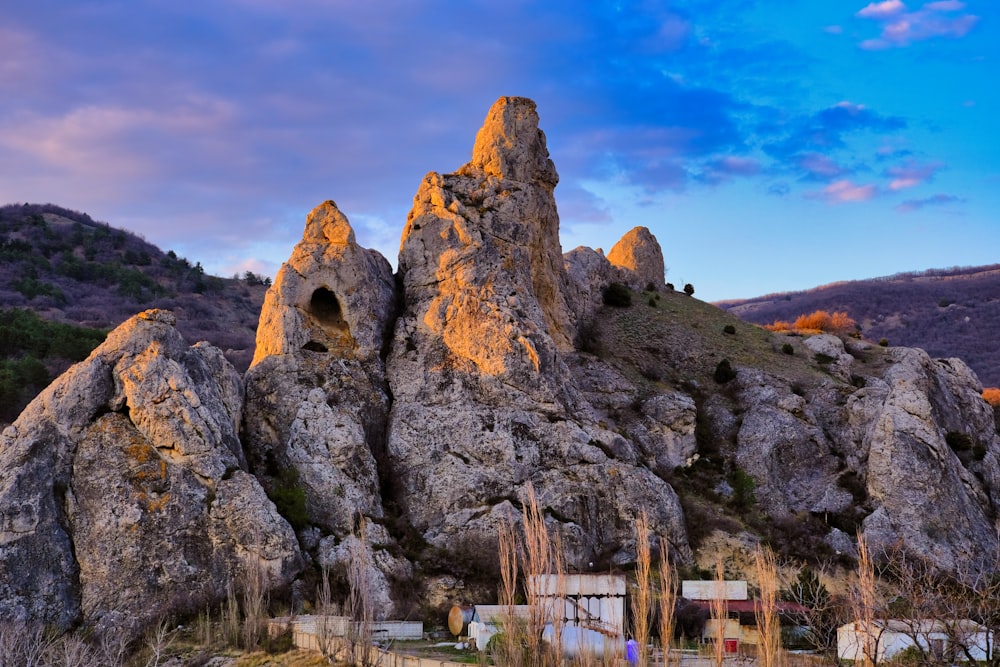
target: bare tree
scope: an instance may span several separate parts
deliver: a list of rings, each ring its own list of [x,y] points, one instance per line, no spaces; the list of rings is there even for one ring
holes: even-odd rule
[[[806,564],[801,567],[795,580],[790,583],[783,593],[785,599],[796,604],[796,609],[790,614],[797,620],[799,625],[807,628],[804,637],[815,650],[830,655],[836,656],[837,628],[848,621],[850,614],[845,612],[845,600],[831,595],[821,579],[822,570],[818,572]]]
[[[154,627],[147,631],[145,638],[145,645],[149,656],[144,667],[159,667],[173,643],[175,637],[176,629],[171,628],[168,619],[164,618]]]
[[[551,592],[547,585],[543,588],[540,584],[540,575],[550,574],[552,559],[551,545],[546,524],[532,485],[528,483],[525,490],[525,498],[522,508],[522,517],[524,533],[523,557],[526,581],[535,580],[535,585],[526,586],[527,600],[529,607],[528,631],[525,639],[528,656],[540,657],[544,650],[541,641],[542,630],[549,614],[546,603],[551,601]]]
[[[348,627],[348,646],[350,663],[368,666],[372,663],[372,648],[374,613],[373,603],[374,597],[374,583],[372,579],[372,571],[373,565],[367,541],[366,524],[362,521],[358,530],[357,540],[353,542],[347,570],[349,588],[347,609],[350,620]]]
[[[333,634],[330,625],[330,616],[334,613],[330,581],[330,567],[328,562],[324,560],[321,566],[321,577],[316,596],[316,607],[317,619],[316,632],[320,653],[329,658],[334,657]]]

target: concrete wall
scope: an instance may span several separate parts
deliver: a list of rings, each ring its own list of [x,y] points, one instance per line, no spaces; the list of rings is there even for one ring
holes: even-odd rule
[[[692,600],[712,600],[716,599],[735,600],[749,600],[747,581],[738,580],[721,582],[710,580],[683,580],[681,593],[682,597]]]

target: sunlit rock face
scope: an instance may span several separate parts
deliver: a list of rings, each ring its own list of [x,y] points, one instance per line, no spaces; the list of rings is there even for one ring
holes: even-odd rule
[[[377,456],[384,451],[385,430],[390,401],[381,354],[396,306],[395,282],[390,264],[377,252],[359,247],[349,222],[332,201],[326,201],[308,215],[303,236],[267,293],[261,316],[254,361],[246,375],[246,399],[242,435],[250,465],[271,495],[287,498],[296,494],[304,495],[305,515],[297,517],[301,534],[320,560],[359,527],[362,521],[383,517]],[[372,559],[399,573],[409,567],[386,553],[382,559]],[[322,546],[308,535],[317,530],[327,537]],[[373,571],[370,578],[385,582],[384,571]],[[393,607],[383,605],[377,613],[391,616]],[[387,591],[379,589],[379,599],[388,599]]]
[[[614,266],[623,269],[624,282],[635,289],[642,290],[650,286],[657,290],[664,288],[665,265],[661,247],[648,228],[639,226],[629,231],[613,246],[607,257],[609,262]]]
[[[166,614],[190,613],[225,599],[227,585],[246,567],[260,568],[270,585],[288,584],[301,568],[298,544],[290,527],[248,472],[237,432],[244,392],[239,376],[219,350],[204,343],[189,348],[173,326],[173,316],[163,311],[147,311],[120,325],[88,359],[70,369],[36,398],[0,439],[0,615],[6,621],[40,621],[64,627],[80,622],[99,633],[112,632],[131,638]]]
[[[646,507],[657,530],[688,553],[681,509],[672,488],[633,457],[611,458],[606,451],[632,447],[617,434],[599,427],[596,412],[577,388],[570,367],[578,358],[573,346],[578,317],[570,301],[592,302],[591,285],[570,284],[558,239],[558,217],[553,192],[558,178],[547,151],[533,101],[506,97],[495,102],[477,136],[472,160],[453,174],[429,174],[419,188],[403,234],[399,260],[405,307],[396,325],[387,368],[393,399],[387,442],[396,495],[412,523],[432,545],[457,549],[468,538],[496,536],[496,524],[520,504],[529,482],[550,510],[574,566],[600,559],[623,562],[630,559],[632,519]]]

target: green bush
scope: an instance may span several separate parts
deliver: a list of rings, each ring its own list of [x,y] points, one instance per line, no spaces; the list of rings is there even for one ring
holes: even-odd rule
[[[308,526],[308,515],[304,490],[299,483],[298,471],[293,468],[285,468],[274,481],[273,485],[268,495],[274,504],[277,510],[289,523],[296,531]]]
[[[723,327],[723,331],[725,334],[734,335],[736,332],[735,326],[731,324],[728,324]]]
[[[714,372],[713,377],[716,383],[724,384],[736,378],[736,372],[728,359],[723,359],[718,364]]]
[[[629,307],[632,303],[632,298],[630,290],[625,285],[615,282],[611,282],[602,292],[603,303],[613,307]]]
[[[752,508],[756,502],[754,491],[755,489],[755,482],[753,478],[740,468],[737,468],[729,474],[729,483],[733,490],[733,493],[729,501],[733,508],[742,511],[746,511]]]
[[[684,286],[683,290],[686,295],[691,296],[694,294],[695,290],[692,284],[687,282]]]
[[[883,347],[887,347],[889,346],[889,342],[887,338],[881,338],[879,341],[879,346]]]
[[[789,355],[794,355],[794,348],[791,344],[786,342],[782,345],[781,350],[784,354]]]

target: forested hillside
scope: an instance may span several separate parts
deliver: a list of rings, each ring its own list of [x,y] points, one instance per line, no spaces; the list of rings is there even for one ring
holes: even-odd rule
[[[49,204],[17,204],[0,207],[0,421],[10,421],[39,390],[74,362],[84,358],[104,337],[104,333],[138,312],[150,308],[167,308],[177,315],[179,329],[189,341],[206,340],[219,347],[239,370],[245,370],[252,358],[257,320],[268,280],[249,272],[238,278],[226,279],[206,274],[201,265],[162,250],[131,233],[94,220],[89,215]]]
[[[876,341],[886,339],[889,344],[922,348],[935,357],[960,357],[971,367],[986,386],[1000,386],[1000,347],[995,342],[1000,320],[1000,264],[981,267],[967,267],[899,274],[883,278],[832,284],[801,292],[774,294],[742,301],[730,301],[717,304],[749,322],[767,324],[779,320],[793,320],[800,315],[819,310],[845,312],[859,324],[863,337]]]

